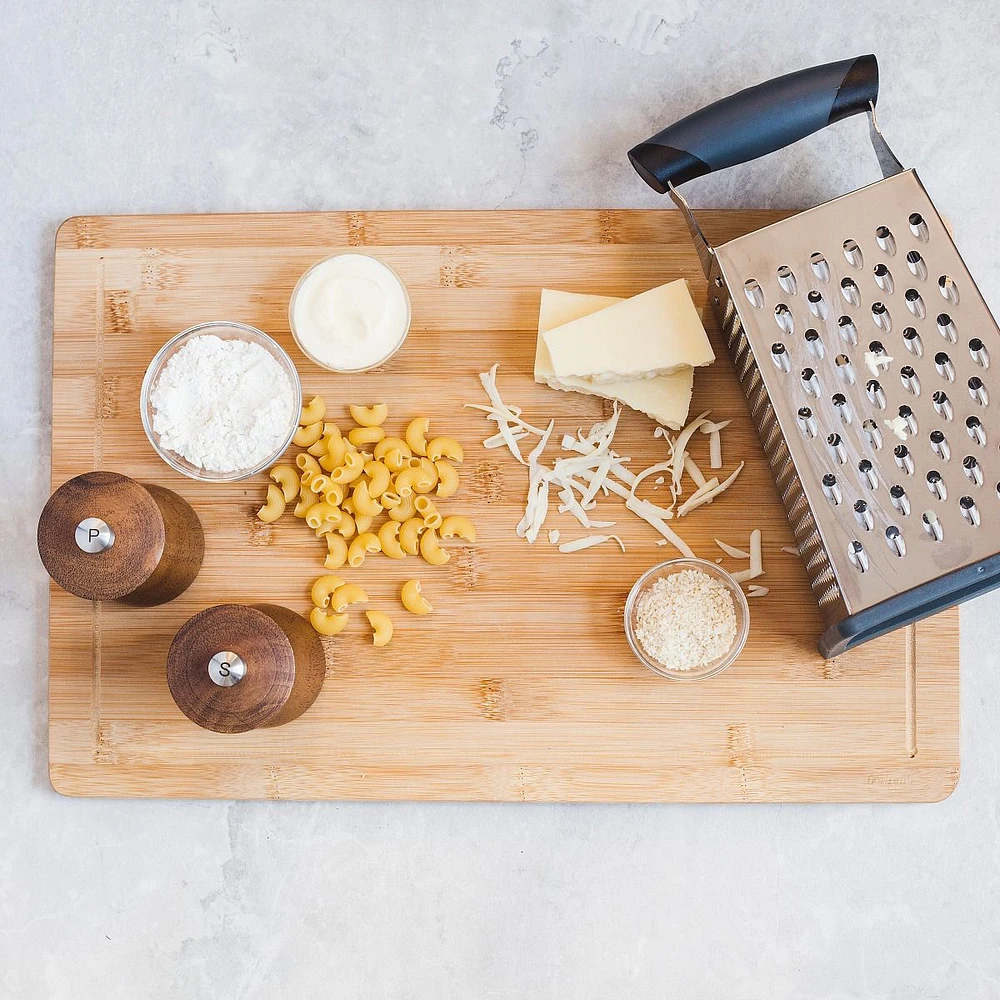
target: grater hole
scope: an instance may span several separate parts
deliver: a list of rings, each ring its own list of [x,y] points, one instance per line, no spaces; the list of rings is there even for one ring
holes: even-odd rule
[[[845,354],[836,355],[835,364],[838,370],[838,373],[843,381],[850,385],[855,382],[855,374],[853,366],[849,357]]]
[[[940,472],[936,470],[930,470],[926,476],[926,482],[929,490],[937,499],[942,500],[947,499],[947,490]]]
[[[809,352],[819,359],[823,358],[825,354],[825,350],[819,332],[813,328],[809,328],[804,333],[804,338]]]
[[[803,387],[806,393],[814,397],[818,397],[820,390],[820,385],[819,380],[815,372],[812,368],[807,367],[802,370],[800,376]]]
[[[951,420],[953,416],[953,407],[948,395],[943,391],[939,390],[933,393],[932,398],[933,404],[936,412],[947,420]]]
[[[907,446],[903,444],[899,444],[894,449],[894,456],[897,466],[908,475],[912,475],[914,471],[914,463]]]
[[[911,213],[908,218],[909,228],[914,236],[923,241],[927,241],[929,237],[929,232],[926,222],[920,213]]]
[[[715,276],[714,282],[717,287],[722,288],[724,283],[722,277],[718,275]]]
[[[786,349],[784,344],[777,342],[771,345],[770,353],[775,366],[781,371],[787,373],[790,369],[790,363]]]
[[[786,333],[790,334],[794,332],[794,319],[788,305],[780,302],[775,308],[774,312],[776,321],[779,327]]]
[[[863,266],[863,255],[857,242],[853,239],[848,238],[843,244],[843,251],[848,263],[855,267],[859,268]]]
[[[872,490],[876,489],[878,485],[878,479],[872,462],[867,459],[863,459],[858,464],[857,468],[862,485],[867,487]]]
[[[874,524],[873,517],[868,507],[868,503],[864,500],[857,500],[853,507],[856,519],[859,525],[864,530],[871,530]]]
[[[842,500],[842,491],[835,475],[828,473],[822,477],[822,487],[825,497],[835,506],[841,504]]]
[[[925,529],[930,536],[935,541],[941,541],[943,538],[943,529],[939,520],[936,514],[933,510],[928,510],[922,513],[921,519]]]
[[[850,542],[848,546],[848,555],[851,562],[859,571],[863,573],[867,571],[869,567],[869,561],[863,545],[859,540],[855,539]]]
[[[894,283],[892,275],[888,267],[885,263],[877,263],[873,270],[876,285],[887,294],[891,294],[894,289]]]
[[[848,344],[853,346],[858,343],[858,338],[857,329],[851,317],[843,314],[838,320],[838,326],[842,337]]]
[[[828,281],[830,277],[830,272],[829,265],[824,255],[819,252],[813,252],[810,256],[810,267],[816,278],[824,282]]]
[[[810,439],[816,437],[818,430],[818,424],[814,415],[810,407],[806,406],[798,409],[797,414],[797,421],[800,428],[805,436]]]
[[[796,294],[797,288],[797,284],[795,276],[791,269],[788,265],[784,264],[777,267],[777,276],[778,282],[783,291],[790,295]]]
[[[904,516],[908,515],[911,509],[909,499],[903,487],[897,484],[892,486],[889,491],[892,504],[894,508]]]
[[[954,280],[950,275],[942,274],[938,279],[938,287],[941,294],[950,304],[957,305],[959,301],[959,295],[957,286]]]
[[[984,479],[982,468],[975,456],[969,455],[964,457],[962,463],[963,471],[968,479],[977,486],[982,486]]]
[[[912,327],[906,327],[902,333],[905,347],[918,358],[923,356],[923,348],[922,341],[917,330]]]
[[[870,402],[880,410],[884,409],[886,405],[886,397],[883,388],[878,380],[873,379],[866,382],[866,391]]]
[[[976,364],[985,369],[989,367],[990,361],[989,353],[983,342],[980,338],[976,337],[969,340],[969,349],[972,359]]]
[[[984,406],[988,405],[989,399],[988,393],[982,379],[977,376],[973,376],[967,382],[970,394],[975,401]]]
[[[845,464],[847,456],[846,449],[840,435],[836,433],[831,433],[827,438],[827,444],[833,458],[840,464]]]
[[[879,301],[872,304],[871,312],[873,321],[877,327],[887,333],[891,330],[891,315],[883,302]]]
[[[904,299],[910,312],[918,318],[923,318],[926,314],[926,307],[919,291],[914,288],[909,288],[904,293]]]
[[[841,292],[844,299],[850,304],[854,306],[859,306],[861,301],[860,291],[856,282],[851,277],[845,277],[841,282]]]
[[[891,525],[886,528],[885,535],[888,546],[896,555],[900,557],[904,556],[906,551],[901,529],[895,525]]]
[[[981,519],[979,511],[974,499],[970,496],[965,495],[959,499],[959,505],[964,519],[973,527],[978,527]]]
[[[744,283],[744,292],[749,302],[756,308],[762,308],[764,304],[764,296],[763,291],[758,281],[753,278],[749,278]]]
[[[888,227],[883,225],[876,228],[876,240],[879,247],[884,251],[891,256],[895,254],[896,250],[896,242],[893,234]]]
[[[907,265],[911,273],[919,279],[924,280],[927,276],[927,270],[926,263],[919,252],[916,250],[912,250],[907,253],[906,258]]]
[[[845,395],[841,393],[837,393],[832,396],[832,403],[843,424],[850,424],[852,421],[852,413],[850,405]]]
[[[821,293],[816,290],[812,290],[807,295],[807,302],[811,313],[818,318],[825,319],[828,311],[826,302]]]
[[[915,395],[919,395],[920,391],[920,383],[918,375],[912,366],[906,365],[900,369],[900,377],[903,387],[909,392]]]
[[[985,429],[979,417],[972,415],[966,419],[966,427],[970,437],[980,446],[985,446],[987,438]]]
[[[864,432],[869,444],[876,449],[882,446],[883,440],[881,431],[876,421],[870,418],[865,420],[862,425]]]
[[[949,313],[940,313],[936,319],[936,325],[940,334],[951,343],[957,342],[957,329]]]
[[[904,404],[899,407],[897,412],[899,418],[906,424],[906,431],[910,434],[916,434],[918,431],[918,425],[916,417],[911,407]]]
[[[935,367],[939,375],[951,382],[955,380],[955,368],[948,354],[944,352],[939,352],[934,356]]]
[[[931,445],[931,449],[935,455],[946,461],[950,459],[950,447],[944,432],[939,429],[935,429],[929,435],[929,440]]]

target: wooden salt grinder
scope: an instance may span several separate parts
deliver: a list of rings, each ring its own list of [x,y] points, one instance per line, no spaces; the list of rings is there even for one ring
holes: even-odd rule
[[[167,678],[170,692],[181,711],[200,727],[220,733],[238,733],[260,728],[280,726],[299,717],[312,705],[322,688],[326,666],[322,641],[306,620],[288,609],[273,604],[243,605],[229,604],[208,608],[188,620],[177,632],[167,656]]]
[[[204,538],[200,521],[191,506],[173,491],[154,484],[141,484],[119,473],[95,471],[75,477],[56,489],[46,504],[38,522],[37,545],[43,563],[51,578],[67,591],[87,600],[114,600],[141,606],[164,604],[186,591],[199,572],[204,555]]]

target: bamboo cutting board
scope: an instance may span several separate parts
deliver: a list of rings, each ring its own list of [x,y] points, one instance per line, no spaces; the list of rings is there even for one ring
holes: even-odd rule
[[[527,477],[509,454],[480,447],[493,426],[462,403],[485,401],[476,374],[499,361],[501,392],[536,424],[555,416],[559,433],[587,427],[606,412],[600,400],[536,386],[531,377],[540,286],[627,296],[684,275],[704,307],[705,285],[682,220],[671,211],[327,212],[278,215],[74,218],[62,225],[56,243],[52,483],[100,467],[169,486],[191,502],[206,528],[206,562],[193,588],[171,604],[152,610],[85,602],[52,587],[50,617],[50,776],[57,791],[74,795],[217,797],[605,801],[933,801],[949,795],[958,778],[958,617],[955,609],[827,662],[814,649],[822,624],[798,557],[780,551],[793,541],[727,355],[712,325],[718,363],[697,375],[693,411],[735,421],[723,435],[726,473],[743,457],[748,465],[732,490],[678,524],[696,554],[717,559],[715,536],[743,548],[751,528],[762,527],[768,596],[751,602],[751,637],[742,658],[718,678],[688,683],[660,679],[635,662],[620,625],[625,596],[638,573],[674,552],[610,497],[599,506],[628,545],[624,556],[610,545],[564,556],[544,539],[529,547],[513,530],[522,513]],[[147,363],[164,340],[191,324],[220,317],[250,323],[277,337],[299,367],[306,396],[321,392],[338,415],[351,403],[389,402],[395,427],[421,412],[467,446],[462,489],[446,510],[472,515],[480,538],[440,568],[376,558],[351,574],[394,619],[398,634],[387,649],[375,650],[363,615],[327,646],[328,674],[320,700],[300,719],[279,729],[224,736],[198,729],[175,709],[165,682],[165,651],[182,622],[215,603],[272,601],[307,613],[309,583],[320,572],[324,547],[293,517],[268,527],[255,520],[265,478],[231,485],[197,484],[174,473],[157,458],[143,435],[138,412],[139,387]],[[404,349],[381,370],[350,378],[320,371],[297,351],[288,332],[286,304],[295,280],[316,259],[347,247],[367,248],[397,268],[412,293],[413,327]],[[615,442],[636,469],[666,457],[647,417],[627,412]],[[710,239],[725,240],[775,220],[775,212],[700,212]],[[437,612],[424,620],[405,615],[396,598],[401,580],[419,574]],[[707,438],[696,434],[694,458],[707,467]],[[555,516],[548,524],[575,538],[575,522]]]

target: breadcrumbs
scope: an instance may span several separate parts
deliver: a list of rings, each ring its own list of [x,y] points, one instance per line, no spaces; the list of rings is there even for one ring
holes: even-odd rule
[[[724,655],[735,640],[737,628],[736,612],[732,595],[720,581],[697,569],[684,569],[657,580],[636,602],[635,619],[635,634],[642,648],[650,657],[666,667],[679,670],[690,670],[706,665]]]

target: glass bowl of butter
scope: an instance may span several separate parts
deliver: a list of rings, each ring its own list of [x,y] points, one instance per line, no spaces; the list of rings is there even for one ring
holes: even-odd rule
[[[388,361],[401,347],[409,331],[411,320],[410,298],[405,285],[398,273],[389,265],[373,255],[346,251],[318,261],[300,277],[289,300],[288,319],[293,338],[302,352],[317,365],[335,372],[354,373],[368,371]]]

